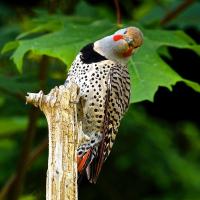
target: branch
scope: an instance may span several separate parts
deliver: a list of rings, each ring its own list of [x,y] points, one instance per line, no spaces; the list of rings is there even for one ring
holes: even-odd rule
[[[32,142],[36,132],[36,125],[38,117],[38,112],[33,106],[29,113],[29,122],[27,130],[25,136],[22,151],[19,162],[17,167],[15,180],[13,182],[10,186],[8,193],[9,197],[10,200],[17,200],[20,194],[22,187],[23,182],[27,169],[27,164],[28,159],[32,144]]]
[[[2,200],[9,199],[8,195],[10,190],[11,189],[16,178],[16,174],[12,174],[9,178],[6,183],[3,187],[0,192],[0,199]]]
[[[63,12],[64,13],[68,15],[71,14],[73,14],[76,6],[79,1],[80,0],[66,0],[68,1],[64,0],[61,0],[60,5],[60,7]]]
[[[46,139],[44,139],[31,153],[27,161],[27,164],[26,168],[28,169],[32,164],[43,152],[47,147],[48,145],[48,140]],[[17,177],[17,174],[15,173],[11,175],[2,189],[1,188],[0,195],[0,199],[3,200],[1,199],[6,199],[6,197],[7,197],[11,187],[12,187]]]
[[[33,104],[35,106],[40,108],[44,113],[46,117],[48,122],[49,134],[49,146],[48,169],[47,173],[46,194],[46,200],[55,200],[59,199],[66,200],[77,200],[78,196],[77,185],[77,155],[76,150],[79,144],[82,139],[80,133],[80,125],[77,121],[77,114],[76,105],[72,102],[77,102],[78,96],[78,88],[76,84],[72,83],[66,87],[65,86],[55,87],[48,95],[44,95],[42,91],[36,94],[34,93],[28,93],[27,99],[27,103]]]
[[[29,123],[24,141],[25,141],[24,144],[21,155],[19,163],[15,174],[14,174],[10,177],[5,185],[2,189],[0,195],[0,199],[5,199],[7,196],[7,199],[11,200],[15,199],[17,200],[20,194],[22,186],[23,180],[25,176],[27,169],[28,158],[33,138],[35,134],[36,128],[36,124],[38,112],[37,112],[33,107],[29,113]]]
[[[0,87],[0,91],[3,93],[18,99],[24,102],[25,99],[22,93],[16,93],[9,90],[7,90],[4,88]]]
[[[57,6],[57,0],[49,0],[49,7],[48,5],[49,9],[49,13],[51,14],[55,13]]]
[[[27,164],[27,168],[31,168],[30,167],[37,158],[43,153],[46,148],[47,150],[48,144],[48,139],[46,138],[30,153],[30,154]]]
[[[193,3],[196,1],[194,0],[186,0],[182,2],[176,9],[171,11],[165,16],[164,17],[161,21],[160,24],[163,25],[167,24],[168,23],[174,19],[175,18],[188,7]]]

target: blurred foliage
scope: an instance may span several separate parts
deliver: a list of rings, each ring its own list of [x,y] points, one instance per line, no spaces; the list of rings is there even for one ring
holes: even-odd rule
[[[119,200],[123,199],[166,200],[196,200],[200,198],[200,174],[199,169],[200,133],[199,120],[200,80],[198,74],[200,47],[200,28],[199,24],[200,16],[199,10],[200,2],[195,1],[184,10],[173,17],[168,23],[161,25],[160,22],[172,11],[177,9],[184,1],[177,0],[137,1],[126,0],[120,2],[121,13],[123,21],[122,27],[132,25],[140,27],[144,35],[144,44],[132,58],[129,64],[129,71],[131,76],[132,90],[131,105],[128,112],[122,122],[119,135],[110,157],[105,163],[96,185],[91,185],[84,179],[80,186],[79,199],[111,199]],[[0,175],[0,198],[14,174],[22,186],[19,199],[24,200],[45,199],[45,184],[47,161],[47,149],[43,148],[42,152],[32,157],[47,137],[47,126],[45,118],[40,114],[34,118],[36,122],[32,119],[35,112],[32,107],[24,104],[26,92],[36,92],[41,89],[47,92],[56,85],[63,84],[70,65],[81,47],[100,38],[112,33],[119,28],[116,24],[114,1],[89,0],[85,1],[78,0],[50,1],[43,0],[26,2],[22,1],[13,4],[9,1],[1,1],[0,6],[0,49],[2,53],[0,57]],[[18,177],[20,163],[24,164],[25,180]],[[6,198],[12,200],[9,195],[13,189],[11,187]],[[26,157],[34,158],[29,161]]]

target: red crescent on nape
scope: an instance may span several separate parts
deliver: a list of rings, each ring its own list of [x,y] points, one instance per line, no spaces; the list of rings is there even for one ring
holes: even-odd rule
[[[119,34],[113,36],[113,40],[116,41],[123,39],[123,36]]]

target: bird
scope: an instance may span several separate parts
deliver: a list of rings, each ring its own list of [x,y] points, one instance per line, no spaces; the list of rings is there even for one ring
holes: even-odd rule
[[[87,141],[80,145],[77,150],[77,164],[79,177],[86,173],[89,182],[96,183],[103,164],[109,155],[116,137],[121,120],[128,108],[130,99],[130,93],[131,89],[130,84],[130,79],[128,69],[128,62],[132,56],[143,43],[143,34],[139,28],[130,26],[125,28],[120,29],[114,33],[87,45],[83,47],[77,55],[68,72],[65,84],[66,85],[73,81],[77,84],[80,90],[80,101],[77,106],[78,113],[77,116],[78,120],[82,122],[82,131],[87,137]]]

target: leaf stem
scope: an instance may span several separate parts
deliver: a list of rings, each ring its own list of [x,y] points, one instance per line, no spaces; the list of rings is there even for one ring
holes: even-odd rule
[[[25,98],[23,94],[21,93],[16,93],[1,87],[0,86],[0,91],[3,92],[3,93],[18,99],[24,102],[25,100]]]

